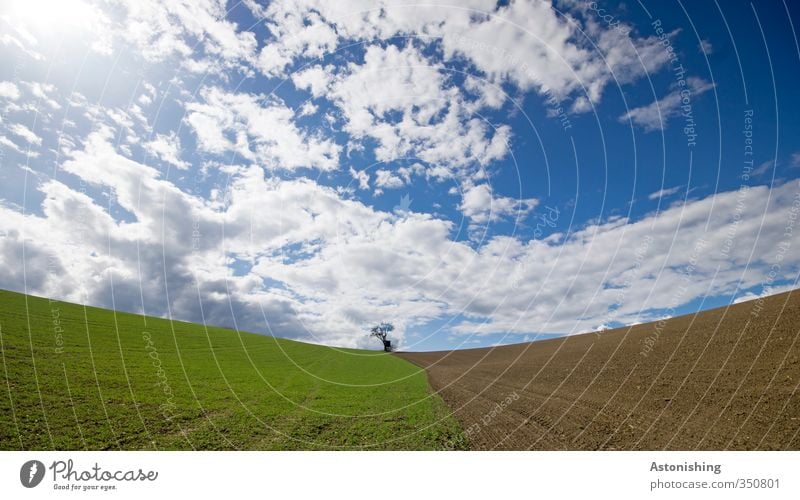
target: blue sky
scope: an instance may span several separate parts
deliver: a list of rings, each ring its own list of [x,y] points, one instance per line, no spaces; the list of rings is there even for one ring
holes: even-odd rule
[[[380,348],[366,336],[372,323],[393,321],[398,345],[414,350],[477,347],[571,334],[659,319],[794,288],[800,267],[795,221],[800,211],[800,102],[795,88],[800,72],[800,50],[793,25],[798,9],[787,2],[463,2],[421,6],[408,1],[188,2],[70,0],[54,4],[32,1],[7,1],[0,12],[0,235],[1,287],[99,306],[227,326],[337,346]]]

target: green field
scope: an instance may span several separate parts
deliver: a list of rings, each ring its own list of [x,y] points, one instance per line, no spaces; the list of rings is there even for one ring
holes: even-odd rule
[[[450,448],[461,432],[439,397],[430,395],[425,372],[398,357],[380,352],[330,348],[254,334],[80,306],[0,290],[0,449],[259,449],[425,449]]]

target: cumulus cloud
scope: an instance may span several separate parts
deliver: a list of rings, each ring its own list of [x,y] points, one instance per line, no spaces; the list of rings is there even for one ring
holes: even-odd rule
[[[484,312],[485,317],[458,325],[455,330],[464,334],[526,332],[535,324],[538,331],[570,333],[590,331],[613,321],[626,324],[658,319],[668,310],[708,296],[727,295],[766,284],[795,279],[800,268],[800,257],[792,249],[800,243],[800,233],[790,230],[800,211],[800,184],[792,182],[773,188],[759,186],[743,191],[726,192],[672,206],[668,209],[636,221],[621,219],[593,224],[571,234],[527,242],[509,241],[500,258],[485,250],[481,254],[492,257],[464,270],[470,277],[479,267],[493,268],[498,275],[513,276],[511,287],[485,281],[483,286],[471,286],[467,279],[454,283],[453,290],[472,291],[468,310]],[[747,207],[744,213],[736,210],[737,202]]]
[[[480,117],[469,112],[469,105],[457,86],[448,81],[441,65],[430,60],[412,45],[402,47],[374,45],[367,47],[362,64],[350,63],[344,71],[327,76],[329,92],[325,95],[341,109],[345,121],[344,128],[356,142],[368,138],[376,141],[375,155],[378,160],[387,162],[406,157],[416,157],[432,166],[445,166],[453,176],[462,170],[488,164],[507,155],[511,136],[510,127],[503,125],[493,127]]]
[[[12,100],[18,99],[20,95],[19,88],[12,82],[4,81],[0,83],[0,98],[4,98]]]
[[[390,38],[397,35],[419,35],[440,40],[446,60],[463,59],[495,84],[510,82],[523,90],[534,89],[540,92],[551,92],[563,99],[573,93],[585,95],[594,102],[599,100],[606,85],[615,79],[621,83],[629,82],[663,66],[669,58],[656,37],[636,38],[630,29],[604,29],[587,15],[583,22],[569,11],[558,11],[550,1],[512,1],[500,6],[493,0],[472,0],[452,6],[444,4],[425,6],[406,0],[327,2],[319,0],[301,0],[289,2],[276,1],[263,8],[254,2],[247,2],[256,15],[266,19],[275,39],[263,49],[271,54],[261,69],[268,74],[282,74],[293,60],[315,58],[332,51],[345,40],[363,41]],[[565,8],[586,11],[581,5],[565,3]]]
[[[275,38],[273,42],[265,45],[260,52],[258,60],[258,68],[267,75],[276,76],[285,76],[285,68],[291,64],[293,60],[299,56],[310,58],[317,58],[336,49],[338,38],[336,30],[328,23],[324,22],[319,13],[312,10],[301,10],[302,7],[289,4],[279,5],[272,2],[266,10],[258,6],[254,9],[259,17],[267,16],[267,26]],[[251,2],[251,6],[256,5]]]
[[[11,124],[8,128],[8,130],[17,136],[25,140],[28,144],[36,146],[40,145],[42,143],[42,139],[34,132],[24,125],[17,123]]]
[[[376,176],[375,185],[381,188],[394,189],[399,188],[405,185],[407,181],[399,176],[394,174],[391,170],[379,169],[376,172]]]
[[[178,168],[178,169],[185,170],[189,168],[189,163],[180,159],[181,151],[180,140],[176,134],[172,133],[170,134],[157,134],[155,138],[144,145],[145,149],[151,154],[160,160]]]
[[[5,113],[0,144],[16,155],[25,144],[45,153],[53,136],[53,110],[72,111],[57,145],[59,177],[35,176],[38,192],[24,209],[0,200],[0,266],[0,287],[96,305],[219,324],[341,346],[368,346],[364,328],[377,318],[394,318],[401,343],[408,329],[447,319],[451,333],[574,333],[602,325],[637,322],[664,316],[664,308],[705,297],[757,289],[770,278],[772,266],[780,257],[779,283],[798,273],[796,251],[777,256],[777,249],[797,244],[797,231],[785,237],[787,224],[798,203],[796,183],[754,187],[746,192],[723,192],[631,219],[592,220],[574,228],[547,226],[557,232],[543,238],[488,231],[480,241],[465,241],[456,221],[462,214],[469,228],[551,216],[554,209],[497,191],[489,182],[516,140],[503,115],[511,92],[515,100],[531,91],[565,100],[573,113],[589,112],[612,82],[629,83],[663,67],[667,54],[657,39],[606,28],[579,4],[540,2],[468,0],[455,6],[426,6],[406,0],[329,2],[310,0],[243,2],[264,22],[265,40],[227,18],[224,1],[119,1],[107,19],[110,41],[127,43],[139,62],[169,65],[176,75],[168,83],[144,82],[131,93],[131,103],[95,103],[75,92],[66,100],[53,85],[0,83],[0,95],[15,112],[42,112],[35,132]],[[388,189],[411,189],[416,179],[450,182],[451,201],[435,200],[430,214],[419,200],[410,211],[408,192],[392,210],[377,195]],[[667,96],[622,117],[648,130],[658,129],[679,110],[680,94],[673,88]],[[155,134],[144,113],[159,97],[162,121],[186,111],[172,133],[161,123]],[[694,96],[711,89],[709,82],[689,79]],[[169,179],[150,159],[182,170]],[[32,96],[40,109],[19,104],[21,93]],[[673,195],[679,187],[652,192],[650,199]],[[355,153],[363,153],[373,166],[361,166]],[[149,153],[141,163],[132,159],[139,150]],[[345,54],[329,53],[357,41]]]
[[[9,138],[4,136],[0,136],[0,146],[6,147],[21,154],[26,154],[26,151]],[[34,156],[38,153],[35,152],[31,152]]]
[[[349,171],[352,178],[358,182],[359,189],[365,190],[369,190],[369,184],[370,176],[366,171],[362,170],[357,171],[350,166]]]
[[[292,81],[297,88],[308,90],[314,97],[324,96],[332,79],[333,66],[324,68],[319,65],[315,65],[295,73],[291,77]]]
[[[33,97],[38,101],[46,104],[51,108],[55,110],[61,109],[61,105],[52,97],[56,89],[54,85],[37,82],[24,82],[24,86],[28,88]]]
[[[618,118],[621,123],[626,123],[630,122],[641,127],[646,131],[664,130],[670,118],[680,115],[682,103],[685,99],[689,102],[694,98],[713,88],[714,84],[695,77],[691,77],[686,80],[688,86],[684,89],[675,89],[662,98],[644,106],[633,108]]]
[[[195,69],[203,71],[217,70],[211,61],[222,62],[224,67],[237,68],[256,64],[256,39],[252,32],[240,30],[236,24],[226,19],[227,10],[224,2],[213,0],[178,0],[166,2],[155,0],[118,0],[124,10],[124,15],[115,26],[124,40],[134,46],[138,54],[150,61],[163,61],[172,56],[184,57],[186,62],[203,63]],[[203,48],[200,54],[195,54],[196,48]]]
[[[535,208],[538,203],[536,199],[515,199],[510,197],[494,195],[490,186],[484,183],[466,188],[463,194],[460,208],[466,217],[470,218],[472,222],[480,224],[506,217],[512,217],[523,218]]]
[[[734,299],[733,303],[736,304],[769,296],[791,291],[797,288],[797,282],[793,282],[788,284],[779,286],[765,286],[761,293],[748,292]]]
[[[2,205],[3,266],[16,262],[29,266],[38,279],[25,281],[13,274],[2,277],[2,287],[109,307],[113,296],[117,308],[165,316],[171,311],[176,317],[201,321],[200,304],[215,323],[234,326],[234,319],[246,328],[262,331],[281,324],[289,336],[301,336],[303,332],[288,300],[255,284],[252,277],[233,277],[227,265],[222,225],[236,223],[217,212],[214,203],[186,194],[167,181],[160,178],[158,171],[119,155],[111,144],[111,131],[101,130],[88,137],[85,148],[71,152],[71,158],[62,165],[63,171],[81,178],[86,184],[113,193],[114,205],[102,206],[86,194],[57,181],[47,181],[38,186],[44,197],[40,214],[23,215],[6,205]],[[24,244],[27,254],[41,255],[50,264],[41,266],[18,257]],[[131,214],[133,220],[117,220],[112,215],[118,206]],[[264,324],[260,312],[270,313],[274,323]],[[193,228],[202,228],[202,238],[195,237]]]
[[[295,112],[276,97],[268,97],[228,92],[216,87],[202,89],[200,101],[187,103],[187,121],[194,131],[201,150],[217,154],[233,151],[246,160],[253,161],[272,169],[294,169],[300,167],[316,168],[322,170],[338,169],[338,160],[341,148],[333,141],[300,129],[294,122]]]
[[[401,340],[406,328],[436,319],[463,317],[453,328],[453,333],[576,333],[612,321],[633,322],[657,317],[666,305],[687,303],[699,297],[746,290],[768,281],[773,264],[780,259],[780,280],[797,274],[800,259],[795,252],[776,253],[782,246],[799,244],[797,231],[786,236],[786,228],[800,208],[800,185],[794,182],[774,187],[758,186],[743,192],[727,192],[673,206],[639,220],[615,219],[593,223],[569,234],[557,233],[543,240],[497,235],[478,246],[452,239],[453,222],[422,213],[393,214],[370,207],[308,179],[283,180],[267,177],[259,166],[228,167],[231,179],[226,191],[207,199],[185,193],[153,169],[117,154],[108,130],[99,130],[62,165],[64,171],[113,194],[112,200],[133,217],[121,220],[112,215],[114,206],[102,206],[87,195],[58,181],[46,181],[38,187],[44,196],[40,212],[24,215],[4,203],[1,208],[0,229],[5,234],[0,255],[4,268],[15,268],[25,244],[26,254],[49,263],[43,268],[33,260],[27,283],[16,272],[2,276],[0,286],[106,306],[113,291],[117,307],[194,320],[200,320],[199,303],[215,322],[255,330],[337,345],[366,346],[362,329],[376,317],[399,318]],[[506,214],[517,209],[515,201],[494,195],[477,185],[466,199],[475,217],[492,217],[485,207],[500,204]],[[230,265],[234,259],[244,267],[236,273]],[[749,210],[736,212],[737,203],[745,203]]]

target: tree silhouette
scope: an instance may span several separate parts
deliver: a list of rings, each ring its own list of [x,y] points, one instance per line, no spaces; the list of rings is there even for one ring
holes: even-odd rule
[[[381,323],[371,328],[370,335],[375,337],[382,341],[385,352],[392,352],[391,341],[387,339],[387,335],[392,332],[394,328],[393,324],[386,322],[381,322]]]

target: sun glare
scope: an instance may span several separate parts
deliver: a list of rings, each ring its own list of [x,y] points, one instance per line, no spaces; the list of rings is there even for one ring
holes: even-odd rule
[[[79,31],[91,28],[103,15],[96,7],[80,0],[5,0],[0,10],[1,15],[15,24],[17,28],[25,29],[37,37],[60,36],[75,34]]]

